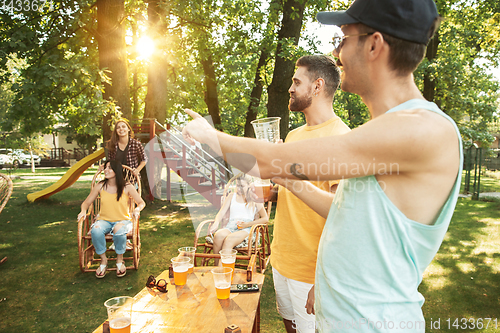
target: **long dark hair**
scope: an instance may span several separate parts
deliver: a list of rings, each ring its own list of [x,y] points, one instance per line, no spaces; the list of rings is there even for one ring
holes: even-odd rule
[[[121,118],[116,121],[111,138],[108,142],[107,140],[107,149],[114,152],[116,148],[116,143],[118,142],[117,127],[118,123],[122,122],[126,124],[128,128],[129,132],[129,139],[134,137],[134,133],[130,124],[128,120],[124,118]]]
[[[104,163],[104,168],[106,168],[108,163],[109,163],[111,167],[115,174],[115,178],[117,189],[117,201],[119,201],[126,183],[123,174],[123,169],[122,165],[119,161],[113,160],[109,160]],[[102,183],[104,188],[107,184],[108,179],[106,178],[99,183]]]

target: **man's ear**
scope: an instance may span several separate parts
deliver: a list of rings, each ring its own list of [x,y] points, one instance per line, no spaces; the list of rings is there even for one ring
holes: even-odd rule
[[[380,54],[384,49],[385,47],[383,35],[379,32],[375,32],[375,33],[368,37],[367,43],[367,47],[369,47],[369,58],[374,59],[380,56]]]
[[[315,94],[319,94],[320,91],[324,88],[325,84],[325,82],[323,78],[319,78],[315,81],[314,85],[314,89],[313,93]]]

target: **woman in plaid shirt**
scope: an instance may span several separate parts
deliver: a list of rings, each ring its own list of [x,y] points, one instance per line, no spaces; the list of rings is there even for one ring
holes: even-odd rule
[[[138,177],[141,170],[146,165],[147,159],[141,142],[133,138],[134,134],[132,129],[127,119],[121,118],[116,122],[111,138],[107,143],[108,155],[109,160],[116,160],[122,163],[122,165],[126,165],[133,169],[133,173]]]

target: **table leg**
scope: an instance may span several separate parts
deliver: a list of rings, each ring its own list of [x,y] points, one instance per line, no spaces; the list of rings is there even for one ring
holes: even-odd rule
[[[260,333],[260,298],[258,304],[254,321],[254,324],[252,329],[252,333]]]

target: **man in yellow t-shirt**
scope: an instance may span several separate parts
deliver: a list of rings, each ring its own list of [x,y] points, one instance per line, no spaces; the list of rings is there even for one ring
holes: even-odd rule
[[[289,191],[283,187],[279,187],[276,214],[274,222],[273,241],[271,247],[271,260],[278,310],[283,319],[287,332],[313,333],[315,329],[315,315],[306,313],[306,304],[308,300],[308,293],[314,285],[317,251],[325,220]],[[290,95],[289,108],[291,112],[303,112],[306,119],[306,124],[290,132],[287,136],[285,142],[290,142],[335,135],[342,135],[350,130],[334,112],[332,106],[334,94],[339,85],[340,79],[340,73],[333,59],[327,56],[314,55],[301,57],[296,64],[297,69],[294,75],[292,84],[289,90]],[[315,186],[328,191],[334,190],[338,181],[323,181],[317,182],[311,181]],[[315,296],[312,291],[311,297]]]

